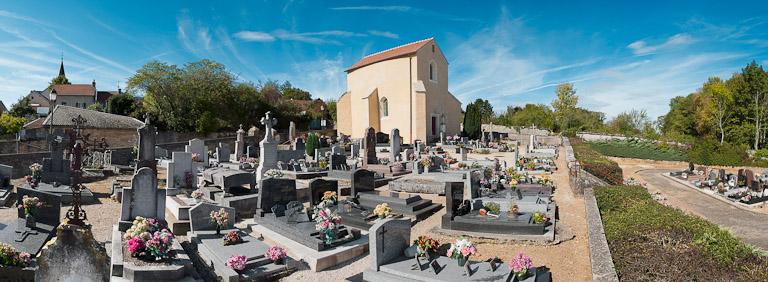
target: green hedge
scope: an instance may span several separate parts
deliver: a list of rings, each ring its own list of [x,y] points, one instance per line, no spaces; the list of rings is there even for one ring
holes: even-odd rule
[[[749,148],[745,145],[735,145],[728,143],[721,144],[716,140],[708,138],[698,140],[693,144],[691,149],[688,154],[690,159],[693,163],[707,165],[721,165],[730,166],[753,165],[749,159],[746,152]]]
[[[591,147],[602,154],[607,156],[627,158],[648,159],[653,160],[676,161],[686,161],[688,156],[679,149],[670,146],[658,145],[653,142],[631,138],[624,140],[612,140],[589,142]]]
[[[571,144],[574,150],[574,155],[581,165],[582,169],[612,185],[619,185],[623,184],[623,174],[621,169],[616,162],[613,161],[606,158],[598,152],[592,149],[590,146],[579,139],[578,138],[571,139]]]
[[[728,231],[699,217],[686,214],[680,210],[662,205],[652,199],[650,195],[644,187],[615,186],[596,188],[595,193],[612,256],[621,280],[676,281],[710,281],[733,280],[768,281],[768,259],[764,256],[736,238]]]

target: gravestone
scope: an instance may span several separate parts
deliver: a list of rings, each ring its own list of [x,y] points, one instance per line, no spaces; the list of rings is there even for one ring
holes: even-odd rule
[[[391,130],[390,149],[390,162],[394,163],[395,162],[397,161],[397,157],[398,157],[400,153],[401,139],[399,132],[399,129],[395,128]]]
[[[362,149],[365,153],[363,155],[363,165],[366,166],[369,164],[378,164],[378,160],[377,160],[375,148],[376,144],[376,135],[375,131],[372,127],[368,127],[365,131],[363,142]]]
[[[131,226],[132,222],[137,215],[146,218],[155,218],[159,220],[165,220],[165,203],[166,189],[158,189],[156,175],[154,171],[146,166],[138,170],[134,175],[131,182],[131,188],[123,188],[122,202],[122,206],[120,218],[120,230],[125,231]]]
[[[216,147],[215,152],[216,161],[219,163],[226,163],[230,162],[230,158],[231,152],[229,148],[226,144],[220,143],[219,142],[219,146]]]
[[[460,149],[460,161],[467,161],[467,152],[466,148],[462,146],[462,147],[458,148]]]
[[[364,169],[356,169],[352,174],[351,182],[350,197],[355,197],[357,192],[374,191],[375,187],[375,173],[372,171]]]
[[[35,272],[35,281],[110,281],[110,262],[105,249],[94,237],[90,228],[81,227],[76,225],[62,224],[56,231],[56,240],[52,240],[41,252],[37,260],[38,269]]]
[[[246,153],[248,158],[257,158],[258,156],[258,147],[254,146],[247,146],[246,149]]]
[[[235,144],[235,160],[239,162],[241,157],[245,156],[245,132],[243,128],[241,123],[237,132],[237,138]]]
[[[288,136],[289,140],[295,140],[296,136],[296,126],[294,122],[292,121],[290,121],[289,126],[289,134]]]
[[[721,182],[728,182],[727,175],[724,169],[719,169],[719,171],[718,175],[720,179]]]
[[[445,133],[441,131],[440,134],[440,143],[443,144],[445,143]]]
[[[352,143],[350,146],[351,153],[351,157],[354,158],[358,158],[360,154],[360,149],[361,151],[360,145],[356,143]]]
[[[167,188],[186,188],[186,178],[187,174],[191,174],[192,178],[191,185],[189,188],[195,187],[197,183],[196,178],[196,174],[193,170],[192,161],[192,153],[182,152],[172,152],[172,161],[168,163],[168,166],[166,178],[166,182]]]
[[[389,143],[389,138],[391,137],[382,132],[374,132],[375,134],[375,139],[374,139],[376,143]]]
[[[260,122],[265,126],[265,136],[260,143],[260,154],[259,165],[256,171],[257,182],[261,183],[261,181],[264,177],[264,173],[268,170],[277,168],[277,148],[278,142],[274,139],[272,127],[277,124],[277,119],[273,118],[271,112],[267,112]],[[258,186],[262,189],[263,189],[263,186]]]
[[[411,225],[410,219],[399,219],[389,218],[377,222],[369,229],[369,248],[372,258],[372,269],[378,271],[380,266],[390,262],[403,256],[403,250],[410,245]]]
[[[231,229],[234,228],[236,213],[236,209],[229,207],[225,207],[205,202],[199,203],[189,209],[190,228],[192,232],[207,230],[215,230],[216,226],[211,222],[210,215],[211,211],[218,211],[223,208],[228,214],[228,219],[226,225],[221,227],[221,230]]]
[[[38,197],[43,204],[43,206],[37,209],[36,214],[34,214],[35,220],[38,223],[49,225],[54,227],[58,226],[61,220],[61,196],[55,194],[22,187],[17,187],[17,201],[16,206],[22,205],[22,200],[25,195],[29,197]],[[17,217],[23,219],[25,216],[23,209],[17,209]]]
[[[413,149],[409,148],[404,150],[403,150],[401,158],[402,161],[409,161],[415,158],[414,151]]]
[[[329,164],[330,170],[348,170],[348,168],[346,162],[346,158],[344,155],[332,154],[329,158]]]
[[[141,168],[148,167],[157,172],[155,154],[155,150],[157,130],[150,122],[149,116],[146,116],[144,125],[137,129],[139,141],[138,139],[138,158],[136,167],[136,171],[140,170]]]
[[[746,187],[750,188],[750,190],[753,186],[753,181],[755,180],[753,171],[748,169],[744,170],[745,182]]]
[[[286,205],[290,202],[298,200],[296,193],[296,183],[294,179],[274,178],[263,178],[259,183],[259,198],[257,208],[257,214],[271,211],[272,206],[279,204]]]
[[[529,144],[527,152],[532,152],[536,147],[536,136],[532,134],[531,134],[529,138]]]
[[[415,154],[419,155],[424,152],[424,146],[423,142],[420,141],[422,140],[416,140],[416,150]]]
[[[310,205],[315,206],[319,204],[322,200],[323,194],[328,191],[333,192],[338,192],[338,180],[327,180],[319,178],[315,178],[309,182],[310,198]]]
[[[64,158],[64,152],[62,144],[63,140],[60,136],[52,139],[49,142],[51,151],[49,157],[42,159],[43,170],[41,182],[48,183],[56,182],[67,185],[70,185],[70,161]]]
[[[292,149],[295,151],[305,151],[306,146],[304,140],[301,138],[297,138],[293,141],[292,145]]]
[[[197,154],[198,158],[197,162],[202,162],[204,166],[208,166],[209,162],[208,161],[208,150],[203,140],[195,138],[188,141],[188,145],[185,145],[185,152],[193,154]]]

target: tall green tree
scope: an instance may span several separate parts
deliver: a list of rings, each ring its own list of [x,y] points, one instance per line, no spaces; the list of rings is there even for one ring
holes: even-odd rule
[[[60,75],[55,77],[50,81],[48,88],[49,89],[54,88],[52,87],[56,85],[71,84],[67,78],[64,76]]]
[[[290,82],[286,81],[280,86],[280,92],[282,93],[283,99],[304,100],[311,100],[312,98],[309,92],[302,89],[296,88],[292,86]]]
[[[539,104],[526,104],[523,108],[515,107],[508,107],[507,112],[502,115],[499,120],[503,125],[510,126],[528,127],[535,126],[539,128],[551,130],[554,128],[554,115],[551,109],[547,105]]]
[[[489,123],[493,121],[495,117],[495,113],[494,112],[493,107],[489,101],[487,100],[481,99],[479,98],[474,101],[474,104],[479,112],[481,119],[481,123],[485,124]]]
[[[15,134],[19,132],[22,128],[26,122],[26,119],[22,117],[16,117],[11,114],[7,113],[3,113],[0,116],[0,129],[2,132],[2,134]]]
[[[475,103],[469,103],[466,108],[463,125],[464,125],[464,134],[471,139],[476,139],[480,137],[481,133],[482,118],[480,106]]]
[[[570,121],[572,115],[577,107],[578,99],[573,83],[560,83],[555,90],[556,98],[552,101],[552,105],[555,114],[556,120],[562,131],[568,130],[571,126]]]
[[[753,61],[743,69],[742,73],[747,86],[745,90],[751,96],[754,112],[753,120],[755,124],[754,150],[758,150],[761,139],[761,131],[764,130],[762,123],[765,118],[765,110],[767,102],[766,99],[766,94],[768,94],[768,75],[760,65]]]
[[[704,85],[701,91],[702,95],[707,96],[709,110],[708,112],[712,113],[713,118],[720,133],[720,144],[723,144],[725,136],[725,123],[731,113],[731,109],[733,106],[734,98],[730,90],[720,78],[716,77],[712,77]]]

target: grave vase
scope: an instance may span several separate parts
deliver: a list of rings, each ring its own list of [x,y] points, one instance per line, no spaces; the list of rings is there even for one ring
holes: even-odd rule
[[[274,264],[278,265],[282,265],[285,264],[285,258],[281,258],[272,262],[274,262]]]
[[[221,235],[221,226],[218,224],[216,224],[216,235]]]
[[[465,256],[459,256],[459,258],[457,260],[458,266],[463,267],[464,267],[467,262],[468,262],[469,258],[469,256],[463,257]]]
[[[36,226],[36,222],[34,217],[31,213],[27,213],[25,218],[26,222],[25,226],[29,228],[35,228]]]

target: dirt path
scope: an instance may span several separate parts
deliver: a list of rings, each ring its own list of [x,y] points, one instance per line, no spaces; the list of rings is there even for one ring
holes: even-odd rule
[[[634,177],[642,183],[645,183],[650,193],[659,193],[666,198],[666,204],[702,217],[713,223],[730,230],[738,237],[748,243],[768,251],[768,237],[764,236],[768,233],[768,214],[764,213],[762,209],[752,211],[741,209],[681,184],[661,175],[662,173],[681,169],[679,165],[675,166],[671,164],[658,166],[652,165],[636,160],[629,160],[615,159],[623,169],[625,177]]]

